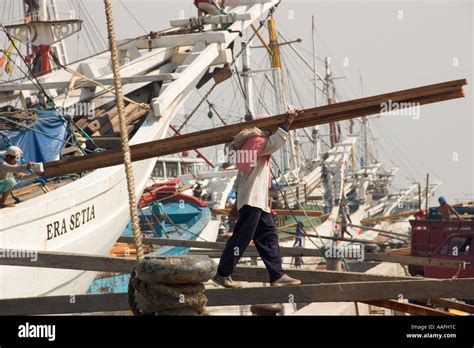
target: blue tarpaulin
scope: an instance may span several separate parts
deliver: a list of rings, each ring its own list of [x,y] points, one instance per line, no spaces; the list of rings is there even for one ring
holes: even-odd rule
[[[38,110],[38,119],[36,124],[29,129],[27,127],[17,131],[1,131],[2,134],[10,140],[12,144],[21,148],[24,154],[23,156],[26,161],[39,162],[48,162],[58,159],[67,136],[66,122],[60,117],[59,112],[55,109],[41,109]],[[4,137],[0,137],[0,150],[6,149],[9,145]]]

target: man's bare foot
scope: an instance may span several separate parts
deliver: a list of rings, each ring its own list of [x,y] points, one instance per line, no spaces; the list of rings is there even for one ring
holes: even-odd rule
[[[14,203],[9,203],[5,204],[0,204],[0,209],[7,208],[12,208],[16,206],[16,204]]]

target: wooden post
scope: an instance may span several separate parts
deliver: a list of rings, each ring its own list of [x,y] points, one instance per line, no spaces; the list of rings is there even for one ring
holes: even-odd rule
[[[422,204],[421,191],[421,185],[418,181],[418,196],[419,210],[423,209],[422,208]]]
[[[425,208],[427,215],[428,213],[429,199],[428,194],[429,196],[429,173],[427,173],[426,178],[426,183],[425,200]],[[428,215],[427,216],[428,218]]]
[[[118,56],[119,56],[115,36],[115,31],[112,13],[112,6],[110,0],[104,0],[105,9],[107,22],[108,38],[111,55],[113,75],[114,77],[115,92],[120,129],[120,133],[122,145],[122,152],[121,156],[125,167],[126,180],[128,193],[129,207],[133,233],[135,240],[137,261],[144,258],[144,253],[142,241],[142,237],[139,218],[137,212],[137,202],[135,194],[135,180],[133,170],[126,120],[124,100],[122,92],[122,86]]]
[[[336,271],[341,272],[342,270],[342,260],[339,258],[327,258],[326,261],[326,270],[331,271]]]

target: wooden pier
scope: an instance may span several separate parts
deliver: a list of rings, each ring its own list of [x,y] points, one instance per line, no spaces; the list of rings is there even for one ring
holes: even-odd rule
[[[350,302],[358,302],[406,313],[421,315],[447,315],[447,312],[425,306],[406,303],[408,299],[423,300],[438,307],[445,307],[473,313],[474,307],[469,305],[448,299],[474,300],[474,279],[428,279],[416,277],[397,277],[364,273],[290,269],[285,273],[302,281],[301,286],[279,287],[258,286],[269,281],[266,268],[253,266],[238,266],[233,276],[234,280],[255,283],[255,286],[236,289],[206,288],[207,307],[283,303]],[[129,311],[128,294],[110,294],[90,295],[78,294],[71,296],[56,296],[10,299],[0,300],[0,315],[35,315],[87,313]],[[48,252],[38,252],[36,262],[26,258],[8,257],[13,254],[11,250],[0,250],[5,257],[0,258],[0,265],[30,267],[55,268],[123,274],[132,272],[136,264],[136,260],[123,258]],[[366,260],[457,268],[467,266],[462,263],[455,261],[381,254],[366,254]],[[145,243],[153,244],[201,248],[218,252],[223,249],[225,243],[158,239],[144,239]],[[321,257],[320,249],[282,248],[282,256],[300,256]],[[255,246],[250,246],[247,252],[256,253]],[[128,238],[121,238],[120,241],[129,242]],[[400,293],[404,301],[400,302]]]

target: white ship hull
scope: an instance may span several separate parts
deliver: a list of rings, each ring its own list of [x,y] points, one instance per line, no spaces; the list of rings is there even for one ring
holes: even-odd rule
[[[130,218],[124,167],[120,165],[95,171],[78,180],[58,188],[48,193],[20,203],[15,208],[3,209],[0,214],[0,248],[7,249],[47,251],[96,255],[107,255],[125,228]],[[142,143],[164,138],[171,120],[210,66],[231,63],[231,55],[227,47],[241,32],[276,4],[276,0],[244,1],[245,6],[237,6],[231,10],[237,14],[248,14],[238,19],[228,28],[231,32],[208,32],[197,34],[186,34],[161,37],[152,42],[153,50],[148,53],[148,39],[133,40],[121,46],[121,50],[129,50],[136,58],[122,67],[122,76],[148,75],[154,71],[159,74],[175,73],[174,80],[164,81],[159,96],[152,101],[153,112],[132,138],[131,143]],[[43,268],[0,266],[0,298],[11,298],[59,295],[72,295],[86,292],[96,273],[62,269],[47,269]],[[103,78],[111,77],[109,53],[104,53],[72,65],[72,69],[79,70],[88,67]],[[133,163],[136,188],[136,198],[140,197],[157,159],[151,159]],[[40,79],[45,81],[63,83],[70,81],[71,75],[62,69]],[[69,106],[80,100],[82,91],[77,90],[64,100],[62,96],[56,96],[57,105]],[[187,52],[184,61],[177,59],[172,64],[168,61],[185,43]],[[133,83],[124,86],[124,93],[128,93],[147,84]],[[102,103],[115,99],[109,94],[104,97]],[[210,227],[210,237],[216,232]]]
[[[129,209],[125,173],[122,165],[96,171],[72,183],[57,189],[43,196],[37,197],[20,204],[14,209],[3,210],[1,216],[0,243],[3,248],[25,250],[56,251],[96,255],[107,255],[129,222]],[[0,273],[3,281],[0,287],[0,298],[58,295],[68,295],[84,293],[97,273],[67,270],[1,266]],[[155,160],[147,160],[133,164],[136,183],[136,197],[140,197],[155,164]],[[142,127],[135,138],[150,140],[161,138],[166,130],[164,121],[148,127]]]

